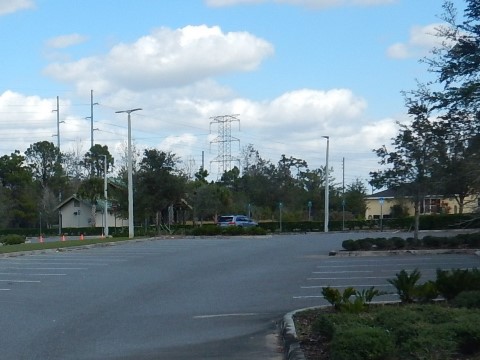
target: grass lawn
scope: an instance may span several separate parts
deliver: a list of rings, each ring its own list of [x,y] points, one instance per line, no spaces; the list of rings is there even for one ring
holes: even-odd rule
[[[59,241],[55,242],[33,243],[29,243],[14,245],[10,245],[0,246],[0,254],[19,252],[40,250],[53,249],[58,249],[72,247],[76,247],[95,244],[116,242],[129,240],[129,237],[117,237],[105,239],[106,238],[91,239],[79,240]]]

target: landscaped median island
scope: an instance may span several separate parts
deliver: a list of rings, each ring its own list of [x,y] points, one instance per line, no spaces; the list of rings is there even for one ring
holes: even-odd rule
[[[305,356],[307,360],[320,360],[324,359],[337,360],[389,360],[412,359],[438,360],[461,359],[480,359],[480,270],[456,269],[448,271],[438,269],[436,280],[418,284],[422,274],[417,270],[410,272],[403,270],[392,279],[387,280],[396,288],[400,301],[395,303],[373,303],[374,297],[385,294],[373,288],[360,291],[350,287],[342,291],[325,286],[322,291],[323,296],[332,306],[308,310],[295,313],[294,318],[296,333]]]
[[[354,240],[347,240],[343,241],[342,246],[345,251],[350,251],[395,250],[411,250],[434,249],[476,249],[480,248],[480,232],[474,232],[472,233],[463,233],[452,236],[434,236],[428,235],[418,239],[411,237],[406,239],[399,237],[395,237],[387,238],[383,237],[371,238],[366,238]]]

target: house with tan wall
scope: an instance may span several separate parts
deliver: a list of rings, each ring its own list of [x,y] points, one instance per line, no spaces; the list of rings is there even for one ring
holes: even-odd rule
[[[390,218],[394,216],[396,208],[400,207],[403,211],[403,213],[413,217],[414,213],[414,203],[411,198],[398,196],[397,192],[391,189],[387,189],[370,195],[365,197],[366,205],[366,210],[365,219],[371,219]],[[420,206],[420,215],[437,214],[455,214],[459,213],[459,206],[457,202],[454,198],[445,198],[441,195],[427,195]],[[478,200],[478,196],[471,196],[465,199],[463,213],[471,213],[477,211],[479,205]]]
[[[56,209],[60,212],[61,228],[78,228],[91,227],[94,225],[101,228],[104,227],[105,221],[105,205],[104,201],[99,201],[95,208],[95,214],[92,213],[92,204],[88,201],[83,200],[75,195],[68,198],[58,205]],[[114,212],[111,203],[107,203],[107,223],[110,228],[115,227],[123,227],[128,226],[128,219],[124,219]]]

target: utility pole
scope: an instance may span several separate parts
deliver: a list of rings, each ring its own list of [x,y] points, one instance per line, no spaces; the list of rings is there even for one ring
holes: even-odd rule
[[[94,130],[95,130],[93,126],[94,126],[94,120],[93,111],[94,105],[98,105],[98,103],[96,101],[94,104],[93,99],[93,90],[91,90],[90,103],[90,117],[86,117],[89,118],[91,121],[91,130],[90,128],[91,136],[91,149],[94,145]]]
[[[60,148],[60,123],[64,121],[60,121],[59,102],[59,96],[57,96],[56,99],[56,109],[52,110],[52,112],[56,112],[57,128],[57,134],[53,136],[57,137],[58,158],[57,161],[60,161],[60,155],[61,157]],[[62,215],[60,209],[58,212],[58,221],[59,235],[61,235],[62,231]],[[60,189],[59,191],[58,200],[59,204],[61,203],[62,199],[62,194]]]
[[[108,166],[107,159],[107,155],[101,155],[104,159],[104,235],[106,239],[108,236],[108,199],[107,190],[108,186],[107,175]]]
[[[329,136],[321,136],[327,140],[326,155],[325,179],[325,209],[324,228],[324,232],[328,232],[329,228]]]
[[[345,159],[343,156],[342,161],[342,230],[345,230],[345,187]]]
[[[57,96],[56,99],[56,109],[54,110],[52,110],[52,112],[56,112],[57,126],[57,135],[56,133],[57,139],[57,147],[59,150],[60,152],[60,123],[59,116],[60,118],[59,107],[59,96]]]

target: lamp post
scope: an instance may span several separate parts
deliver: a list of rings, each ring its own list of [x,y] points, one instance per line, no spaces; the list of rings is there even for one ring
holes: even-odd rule
[[[128,175],[128,214],[129,234],[129,238],[134,238],[134,230],[133,207],[133,180],[132,157],[131,134],[131,112],[142,110],[141,108],[118,111],[116,113],[128,113],[128,153],[127,157]]]
[[[106,239],[108,236],[108,204],[107,189],[108,185],[107,178],[107,155],[101,155],[104,159],[104,235]]]
[[[321,136],[327,140],[326,154],[326,158],[325,179],[325,211],[324,228],[324,232],[328,232],[329,224],[329,171],[329,136]]]

